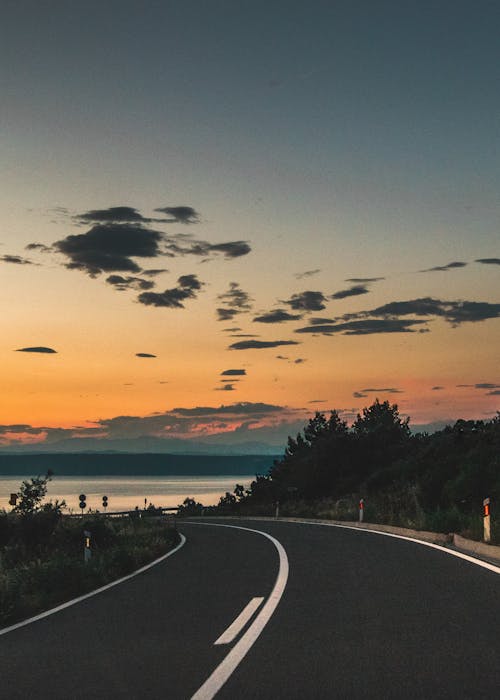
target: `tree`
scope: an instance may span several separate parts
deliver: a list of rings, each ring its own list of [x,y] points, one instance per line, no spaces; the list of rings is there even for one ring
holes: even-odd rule
[[[25,517],[41,511],[56,511],[58,515],[66,505],[64,501],[60,502],[59,501],[47,503],[42,506],[41,502],[46,495],[48,482],[52,479],[53,472],[49,469],[45,476],[38,476],[22,482],[19,492],[17,494],[20,502],[12,509]]]
[[[379,442],[398,442],[406,439],[410,437],[409,418],[401,420],[399,413],[397,404],[390,405],[387,400],[381,404],[377,398],[371,406],[363,409],[363,415],[358,414],[357,418],[352,427],[355,435],[360,438],[370,438],[374,441]]]

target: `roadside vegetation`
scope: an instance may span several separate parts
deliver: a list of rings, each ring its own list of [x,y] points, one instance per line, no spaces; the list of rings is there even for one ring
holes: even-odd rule
[[[133,512],[130,518],[111,518],[96,514],[72,517],[64,516],[65,502],[42,502],[46,494],[48,482],[52,476],[50,472],[45,476],[23,481],[18,495],[18,502],[10,512],[0,511],[0,626],[6,626],[90,591],[131,572],[160,556],[175,546],[179,540],[177,531],[163,519],[154,517],[141,517]],[[85,532],[90,533],[91,559],[84,563]],[[156,511],[152,509],[146,514],[154,516]]]
[[[485,497],[490,497],[492,506],[492,542],[500,543],[500,529],[495,509],[500,506],[500,414],[490,421],[459,421],[434,434],[411,434],[408,419],[401,419],[397,405],[377,401],[363,410],[350,428],[334,410],[329,418],[318,412],[295,438],[289,437],[283,457],[272,465],[267,474],[257,476],[247,490],[237,484],[233,493],[226,493],[215,507],[205,508],[191,499],[186,499],[179,514],[195,515],[208,514],[274,515],[277,502],[281,516],[326,518],[340,520],[357,520],[359,499],[364,498],[364,521],[437,532],[455,532],[471,539],[481,539],[483,533],[482,502]]]

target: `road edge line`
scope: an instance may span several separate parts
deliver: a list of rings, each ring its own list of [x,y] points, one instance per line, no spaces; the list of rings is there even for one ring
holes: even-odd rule
[[[277,539],[263,531],[239,526],[216,523],[199,523],[191,522],[190,525],[204,525],[237,529],[262,535],[271,541],[277,549],[279,557],[279,569],[275,584],[266,602],[248,629],[207,679],[191,698],[191,700],[211,700],[227,681],[258,638],[273,614],[284,592],[288,578],[289,570],[288,558],[285,549]]]
[[[94,596],[130,579],[157,565],[178,551],[186,543],[186,537],[180,533],[181,542],[173,549],[155,560],[127,575],[113,581],[97,589],[52,608],[37,615],[5,628],[0,629],[0,636],[47,617],[74,605],[84,600]]]

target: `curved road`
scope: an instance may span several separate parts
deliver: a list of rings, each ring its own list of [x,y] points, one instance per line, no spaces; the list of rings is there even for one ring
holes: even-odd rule
[[[216,699],[227,700],[390,698],[470,698],[497,697],[500,684],[500,638],[496,629],[500,615],[500,574],[426,546],[365,531],[296,523],[220,520],[219,525],[182,522],[179,527],[188,540],[181,549],[161,563],[138,576],[43,619],[0,636],[0,695],[11,698],[138,698],[149,695],[176,700],[209,700],[221,678],[221,667],[231,666]],[[231,640],[231,625],[249,604],[247,625]],[[278,542],[256,532],[225,526],[230,524],[265,532]]]

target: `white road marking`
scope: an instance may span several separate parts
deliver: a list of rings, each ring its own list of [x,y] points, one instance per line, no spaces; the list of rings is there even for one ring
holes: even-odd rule
[[[279,571],[274,587],[269,597],[252,624],[211,675],[192,697],[191,700],[211,700],[227,681],[258,638],[274,612],[284,592],[288,577],[289,569],[288,559],[285,551],[280,542],[266,532],[249,528],[215,523],[189,523],[193,525],[202,525],[216,527],[227,527],[257,533],[269,539],[277,549],[279,557]]]
[[[213,643],[216,645],[230,644],[236,637],[253,615],[255,611],[259,608],[264,598],[262,597],[253,597],[240,614],[218,639]]]
[[[185,536],[180,534],[181,541],[175,548],[152,562],[125,576],[77,598],[73,599],[42,613],[8,627],[0,630],[0,636],[54,614],[62,610],[100,593],[134,577],[160,563],[175,553],[185,544],[186,540]]]

